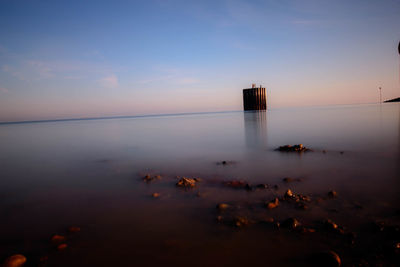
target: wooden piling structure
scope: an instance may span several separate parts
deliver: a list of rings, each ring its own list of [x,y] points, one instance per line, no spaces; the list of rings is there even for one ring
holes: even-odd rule
[[[243,100],[244,110],[265,110],[267,109],[267,105],[266,100],[267,99],[265,87],[264,89],[262,86],[256,88],[254,83],[252,87],[253,88],[243,89]]]

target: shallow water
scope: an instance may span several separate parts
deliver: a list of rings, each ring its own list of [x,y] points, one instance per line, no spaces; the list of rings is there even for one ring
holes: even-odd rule
[[[296,217],[305,225],[313,226],[316,221],[329,218],[355,232],[366,222],[383,221],[393,224],[399,224],[400,138],[400,104],[393,103],[381,105],[363,105],[269,110],[265,112],[235,112],[180,115],[12,124],[0,124],[0,260],[14,253],[22,253],[28,257],[27,266],[37,266],[39,257],[47,255],[46,266],[153,266],[157,265],[200,266],[272,266],[307,265],[303,260],[312,252],[331,248],[339,253],[345,266],[358,262],[362,255],[355,256],[334,237],[324,234],[304,235],[285,230],[271,229],[257,223],[270,216],[279,222],[289,217]],[[330,189],[338,192],[338,198],[311,205],[305,212],[283,203],[275,210],[263,209],[263,202],[282,196],[288,188],[312,198],[324,198]],[[235,206],[235,212],[253,222],[251,226],[240,228],[215,221],[218,214],[214,206],[222,202]],[[253,185],[261,183],[277,185],[278,189],[246,191],[223,187],[222,181],[243,180]],[[68,236],[66,251],[57,251],[48,239],[56,233],[64,234],[66,228],[77,224],[83,231]],[[176,189],[177,176],[199,177],[203,179],[194,190]],[[274,151],[281,145],[299,143],[311,148],[314,152],[296,154]],[[146,173],[162,175],[162,179],[148,184],[141,179]],[[302,182],[282,183],[284,177],[302,178]],[[153,192],[161,193],[159,200],[151,197]],[[225,165],[216,164],[224,160],[233,163]]]

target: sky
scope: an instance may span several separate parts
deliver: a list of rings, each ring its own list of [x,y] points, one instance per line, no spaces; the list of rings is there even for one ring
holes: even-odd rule
[[[330,0],[263,0],[223,0],[201,1],[179,0],[109,1],[72,0],[64,1],[0,0],[0,121],[12,121],[91,117],[238,110],[242,110],[242,89],[250,87],[252,83],[265,86],[267,90],[269,108],[370,103],[379,101],[379,87],[382,87],[383,98],[388,99],[400,96],[400,59],[396,48],[400,39],[400,0]]]

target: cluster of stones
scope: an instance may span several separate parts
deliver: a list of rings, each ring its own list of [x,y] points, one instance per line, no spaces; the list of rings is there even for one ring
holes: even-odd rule
[[[184,188],[193,188],[197,185],[195,184],[201,181],[201,179],[199,178],[191,178],[183,177],[179,179],[179,180],[176,184],[176,186]]]
[[[316,232],[333,234],[353,246],[356,239],[355,233],[347,231],[345,227],[339,225],[330,219],[324,219],[311,225],[303,225],[297,218],[291,217],[278,221],[271,217],[266,218],[258,213],[254,213],[253,207],[258,208],[250,203],[251,209],[246,205],[244,206],[231,203],[220,203],[216,205],[217,213],[216,219],[220,224],[240,228],[257,223],[276,229],[287,229],[291,231],[303,234],[314,233]],[[264,209],[272,210],[278,208],[283,202],[295,205],[296,208],[306,210],[312,201],[310,196],[294,193],[291,189],[287,189],[281,197],[274,197],[271,201],[263,202]],[[235,189],[239,189],[249,191],[269,189],[278,189],[277,185],[273,186],[265,184],[260,184],[252,185],[245,181],[241,180],[232,180],[221,182],[223,186]],[[330,250],[325,252],[314,254],[312,259],[320,266],[340,266],[342,261],[336,252]],[[180,180],[175,185],[180,188],[189,189],[194,188],[202,180],[198,178],[176,177]],[[338,198],[338,193],[332,190],[327,193],[325,197],[317,197],[313,202],[318,203],[323,200]],[[302,178],[293,178],[287,177],[282,179],[284,183],[301,182]],[[398,254],[400,251],[400,242],[395,242],[392,249]],[[153,197],[159,197],[159,193],[153,193]],[[261,205],[257,204],[261,210]]]
[[[24,255],[20,254],[16,254],[11,256],[6,259],[2,266],[5,267],[20,267],[24,266],[27,261],[27,259]],[[58,251],[60,251],[65,250],[68,246],[66,242],[67,238],[67,237],[63,235],[56,234],[52,236],[50,240],[53,246],[55,246]],[[68,228],[68,232],[71,233],[75,233],[80,232],[81,228],[76,226],[72,226]],[[40,262],[45,262],[48,260],[48,256],[44,256],[40,258]]]
[[[312,150],[307,148],[302,145],[304,144],[298,144],[296,145],[287,145],[281,146],[275,150],[278,150],[276,151],[289,152],[303,152],[312,151]]]

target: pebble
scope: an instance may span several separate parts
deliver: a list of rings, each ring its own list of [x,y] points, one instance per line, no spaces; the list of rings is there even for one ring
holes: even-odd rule
[[[272,209],[276,208],[279,204],[279,202],[278,198],[275,198],[274,200],[268,203],[267,202],[267,207],[268,209]]]
[[[152,194],[152,197],[155,198],[159,198],[160,196],[160,194],[156,192]]]
[[[11,256],[6,259],[3,266],[6,267],[19,267],[23,266],[26,262],[27,260],[25,256],[20,254],[16,254]]]
[[[284,197],[291,198],[294,196],[293,192],[289,189],[288,189],[285,194]]]

